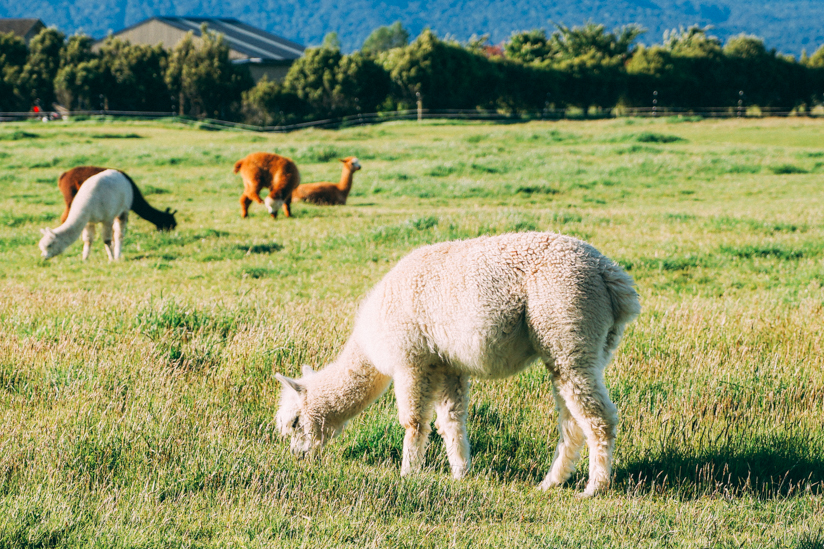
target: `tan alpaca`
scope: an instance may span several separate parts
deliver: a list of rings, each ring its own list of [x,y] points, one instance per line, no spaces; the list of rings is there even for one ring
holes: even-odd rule
[[[290,205],[292,198],[292,192],[300,183],[300,175],[296,165],[291,159],[277,155],[261,152],[252,153],[234,164],[234,173],[241,173],[244,185],[244,191],[240,198],[242,217],[248,217],[248,206],[254,201],[265,205],[272,217],[276,219],[278,208],[282,207],[286,217],[291,217]],[[270,192],[265,199],[261,199],[260,193],[263,188],[269,188]]]
[[[564,483],[571,476],[585,440],[589,445],[590,475],[584,495],[592,496],[609,486],[618,414],[605,388],[603,372],[627,325],[641,310],[631,277],[590,245],[568,236],[533,232],[442,243],[418,249],[400,261],[372,290],[361,305],[353,332],[340,355],[332,364],[316,372],[307,366],[299,380],[275,374],[284,386],[276,421],[281,434],[291,437],[292,452],[302,455],[317,449],[342,431],[347,421],[376,399],[393,379],[401,424],[405,429],[401,475],[421,470],[433,415],[437,414],[436,428],[443,438],[454,478],[462,478],[470,467],[470,452],[466,429],[470,377],[498,379],[517,374],[537,359],[542,360],[551,375],[558,416],[559,441],[552,465],[540,488],[545,489]]]
[[[329,182],[324,182],[303,184],[299,186],[292,192],[292,200],[300,200],[320,205],[344,205],[352,186],[354,172],[361,169],[361,165],[356,157],[348,157],[339,160],[344,164],[340,182],[336,184]]]

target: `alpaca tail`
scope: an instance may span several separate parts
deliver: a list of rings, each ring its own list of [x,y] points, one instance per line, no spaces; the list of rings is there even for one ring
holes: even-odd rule
[[[601,274],[610,297],[614,323],[608,334],[606,345],[606,351],[611,354],[618,345],[626,325],[637,317],[641,310],[639,299],[633,279],[614,261],[604,258],[601,264]]]
[[[233,172],[236,173],[238,173],[241,169],[243,165],[244,159],[240,160],[235,163]]]

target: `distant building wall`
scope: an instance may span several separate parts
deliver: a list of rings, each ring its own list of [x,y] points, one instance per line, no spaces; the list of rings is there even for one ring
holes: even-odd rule
[[[276,65],[270,65],[251,63],[244,64],[248,68],[251,76],[257,84],[265,75],[269,81],[278,82],[282,82],[286,76],[292,63],[291,61]]]
[[[143,24],[117,33],[116,37],[121,40],[136,44],[146,44],[151,45],[162,44],[165,49],[172,49],[181,41],[185,38],[187,32],[168,25],[162,22],[154,20],[151,20]],[[246,56],[230,48],[229,53],[229,58],[233,60],[246,58]],[[193,43],[198,47],[202,45],[203,41],[201,37],[193,36]],[[93,45],[92,50],[98,52],[103,42],[99,41]]]

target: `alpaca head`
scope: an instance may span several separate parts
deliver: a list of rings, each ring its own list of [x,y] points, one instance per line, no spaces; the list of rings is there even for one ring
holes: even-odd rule
[[[280,407],[276,416],[276,423],[278,430],[283,437],[291,437],[290,448],[294,455],[303,456],[321,448],[323,444],[341,432],[343,425],[336,428],[326,417],[322,417],[322,413],[311,409],[309,392],[310,390],[308,380],[316,374],[311,367],[305,365],[302,372],[303,376],[299,379],[294,379],[278,374],[274,375],[283,385],[281,396]]]
[[[161,213],[160,220],[156,227],[160,231],[169,231],[174,230],[177,224],[174,216],[177,212],[177,210],[173,211],[167,207],[165,211]]]
[[[41,251],[41,258],[48,259],[61,253],[66,248],[61,246],[61,242],[57,238],[54,232],[49,228],[45,228],[41,230],[42,237],[38,245]]]
[[[362,168],[357,157],[349,157],[342,159],[338,159],[343,163],[349,167],[352,171],[356,171]]]

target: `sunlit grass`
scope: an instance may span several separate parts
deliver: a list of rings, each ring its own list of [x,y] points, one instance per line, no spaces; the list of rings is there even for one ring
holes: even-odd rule
[[[708,121],[656,120],[533,123],[521,125],[414,123],[272,135],[200,131],[171,124],[90,120],[65,124],[19,123],[0,126],[0,547],[304,546],[309,547],[821,547],[824,510],[824,200],[820,191],[824,135],[820,122],[804,120]],[[584,464],[566,488],[543,494],[534,488],[548,469],[557,437],[547,374],[539,365],[507,381],[475,383],[469,421],[475,468],[465,482],[451,481],[441,441],[434,435],[423,476],[400,479],[401,430],[391,391],[350,424],[346,432],[315,460],[295,461],[273,427],[279,389],[274,372],[297,375],[302,364],[321,366],[334,358],[349,334],[359,298],[410,249],[445,240],[524,230],[551,230],[584,238],[624,266],[637,281],[645,311],[629,329],[606,378],[621,417],[612,490],[592,501],[573,497],[587,479]],[[55,183],[60,172],[81,162],[116,167],[130,174],[155,207],[177,209],[178,229],[167,234],[132,216],[121,263],[109,264],[98,241],[87,264],[80,261],[80,242],[47,263],[38,258],[39,227],[56,226],[64,205]],[[247,220],[239,217],[240,178],[231,172],[234,161],[258,149],[295,158],[305,182],[340,179],[339,157],[358,156],[363,164],[346,207],[295,205],[294,218],[273,220],[255,203]]]

